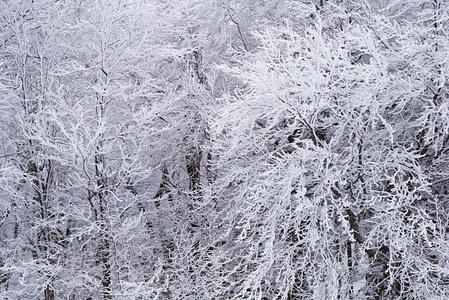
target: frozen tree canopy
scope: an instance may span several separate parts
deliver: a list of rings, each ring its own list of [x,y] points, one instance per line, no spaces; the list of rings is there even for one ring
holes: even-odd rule
[[[239,299],[284,300],[303,299],[449,299],[449,1],[443,0],[106,0],[2,0],[0,10],[0,300]]]

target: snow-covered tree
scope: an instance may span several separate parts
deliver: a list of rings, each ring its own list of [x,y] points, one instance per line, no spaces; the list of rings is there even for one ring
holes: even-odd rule
[[[359,297],[398,297],[412,299],[447,297],[447,256],[442,249],[447,243],[445,202],[434,190],[435,173],[428,171],[428,160],[438,158],[445,137],[445,104],[429,106],[440,95],[430,93],[432,80],[423,77],[432,74],[426,69],[416,70],[415,66],[429,67],[429,57],[421,48],[422,38],[418,34],[434,24],[423,22],[421,26],[397,23],[396,16],[383,15],[367,4],[363,7],[354,7],[350,13],[341,6],[328,4],[319,10],[314,6],[304,6],[301,14],[292,16],[291,25],[267,29],[257,34],[262,44],[259,51],[242,59],[240,67],[228,69],[245,84],[236,96],[229,98],[215,123],[214,148],[218,158],[215,165],[218,179],[210,197],[219,197],[222,222],[227,228],[225,252],[229,259],[225,273],[229,278],[229,292],[237,292],[237,298],[263,298],[269,295],[285,299],[330,299]],[[434,49],[436,43],[442,53],[448,54],[438,36],[426,35],[427,44]],[[430,158],[426,153],[432,147],[441,147],[435,149]],[[435,79],[445,83],[444,75],[438,75]],[[443,74],[438,67],[435,74]]]

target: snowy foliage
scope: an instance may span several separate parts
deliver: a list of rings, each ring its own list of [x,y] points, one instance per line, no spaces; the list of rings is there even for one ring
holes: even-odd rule
[[[314,0],[229,0],[137,1],[105,0],[4,0],[0,6],[0,299],[285,299],[449,299],[449,2],[441,0]]]

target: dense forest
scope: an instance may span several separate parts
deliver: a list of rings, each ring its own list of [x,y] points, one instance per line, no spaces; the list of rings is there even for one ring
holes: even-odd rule
[[[0,13],[0,300],[238,299],[285,300],[302,299],[449,299],[449,0],[1,0]]]

